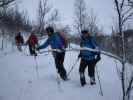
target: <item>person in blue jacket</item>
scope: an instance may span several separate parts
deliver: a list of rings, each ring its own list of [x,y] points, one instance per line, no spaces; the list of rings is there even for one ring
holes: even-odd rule
[[[100,52],[94,52],[86,50],[81,50],[79,56],[80,59],[81,57],[80,65],[79,69],[80,79],[81,86],[84,86],[86,83],[85,77],[84,73],[87,66],[88,66],[88,74],[90,77],[90,83],[91,85],[96,84],[95,79],[95,66],[97,62],[101,59],[100,56]],[[84,30],[80,33],[82,34],[81,37],[80,47],[84,47],[93,49],[97,49],[98,47],[98,46],[95,41],[94,36],[93,38],[87,30]]]
[[[59,32],[54,32],[54,31],[53,27],[50,27],[50,26],[46,28],[46,33],[47,31],[48,39],[44,42],[45,43],[41,45],[36,49],[40,50],[38,49],[43,49],[47,47],[49,46],[47,45],[50,45],[52,49],[59,49],[60,51],[61,52],[55,51],[51,52],[53,53],[53,56],[54,58],[57,71],[62,79],[65,80],[67,80],[67,76],[66,71],[63,64],[64,63],[65,51],[63,50],[64,46],[64,42],[62,41],[64,41],[60,35]]]

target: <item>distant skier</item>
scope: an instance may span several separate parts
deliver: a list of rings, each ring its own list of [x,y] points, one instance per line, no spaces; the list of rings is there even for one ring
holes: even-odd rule
[[[81,86],[84,86],[86,83],[85,77],[84,73],[87,66],[88,66],[88,74],[90,77],[90,83],[91,85],[96,84],[95,79],[95,66],[97,62],[101,59],[100,56],[100,52],[93,52],[85,50],[81,50],[79,56],[81,59],[80,65],[79,69],[80,79]],[[97,49],[98,47],[94,39],[87,30],[84,30],[80,33],[82,33],[80,46],[83,47],[91,48],[93,49]]]
[[[50,45],[52,49],[59,49],[60,51],[61,52],[56,51],[52,52],[53,54],[53,55],[55,62],[56,68],[60,76],[63,80],[67,80],[67,76],[66,71],[63,64],[64,63],[65,51],[62,49],[66,47],[66,42],[65,41],[67,40],[63,39],[66,37],[60,36],[62,35],[58,32],[54,32],[54,31],[53,27],[47,27],[46,30],[48,37],[48,38],[44,44],[43,44],[37,48],[38,50],[41,49],[45,48],[49,45]]]
[[[34,32],[31,32],[31,33],[27,41],[26,42],[27,45],[28,43],[30,55],[33,56],[31,55],[36,56],[37,56],[36,49],[36,48],[38,45],[38,39],[36,35],[35,36]]]
[[[16,45],[19,51],[22,51],[22,46],[24,42],[23,36],[22,36],[20,32],[19,31],[15,37]]]

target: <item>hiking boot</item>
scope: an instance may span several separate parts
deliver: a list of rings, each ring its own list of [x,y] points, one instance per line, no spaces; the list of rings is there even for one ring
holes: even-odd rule
[[[62,78],[64,81],[70,80],[66,77],[66,76]]]
[[[81,86],[87,85],[86,84],[86,82],[84,74],[81,73],[80,76],[80,80]]]
[[[80,78],[80,80],[81,86],[87,85],[86,84],[85,78]]]
[[[60,75],[61,79],[65,81],[69,80],[68,79],[66,75]]]
[[[62,79],[65,81],[71,80],[70,79],[66,77],[67,78]]]
[[[95,79],[96,78],[92,77],[90,79],[90,83],[91,85],[95,85],[96,84]]]

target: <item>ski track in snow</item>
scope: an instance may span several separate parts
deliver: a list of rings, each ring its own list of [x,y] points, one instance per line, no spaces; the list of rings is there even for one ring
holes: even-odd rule
[[[90,86],[89,82],[89,78],[87,75],[87,70],[86,73],[85,72],[87,84],[84,88],[80,86],[78,69],[79,67],[79,60],[78,63],[77,63],[69,76],[70,80],[65,82],[63,81],[62,80],[60,84],[57,84],[57,76],[53,58],[50,52],[47,56],[47,54],[44,54],[37,56],[37,61],[39,76],[37,77],[36,69],[36,65],[34,57],[30,56],[27,56],[27,50],[22,53],[21,53],[15,50],[15,52],[8,54],[8,52],[6,56],[3,56],[1,52],[0,55],[4,57],[1,57],[0,58],[0,100],[120,100],[121,98],[121,85],[116,69],[114,59],[110,58],[106,56],[102,55],[102,59],[97,65],[98,74],[99,74],[103,92],[103,96],[102,97],[99,93],[99,85],[97,77],[97,75],[95,75],[96,79],[96,85],[92,86]],[[66,55],[64,64],[67,71],[68,72],[73,64],[74,64],[78,56],[78,52],[70,51],[72,52],[67,52]],[[122,65],[117,61],[118,65],[118,67]]]

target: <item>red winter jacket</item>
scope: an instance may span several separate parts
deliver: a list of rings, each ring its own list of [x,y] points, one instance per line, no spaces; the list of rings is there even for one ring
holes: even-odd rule
[[[32,46],[36,45],[37,43],[38,45],[38,39],[36,35],[33,34],[32,33],[28,39],[27,43]]]

